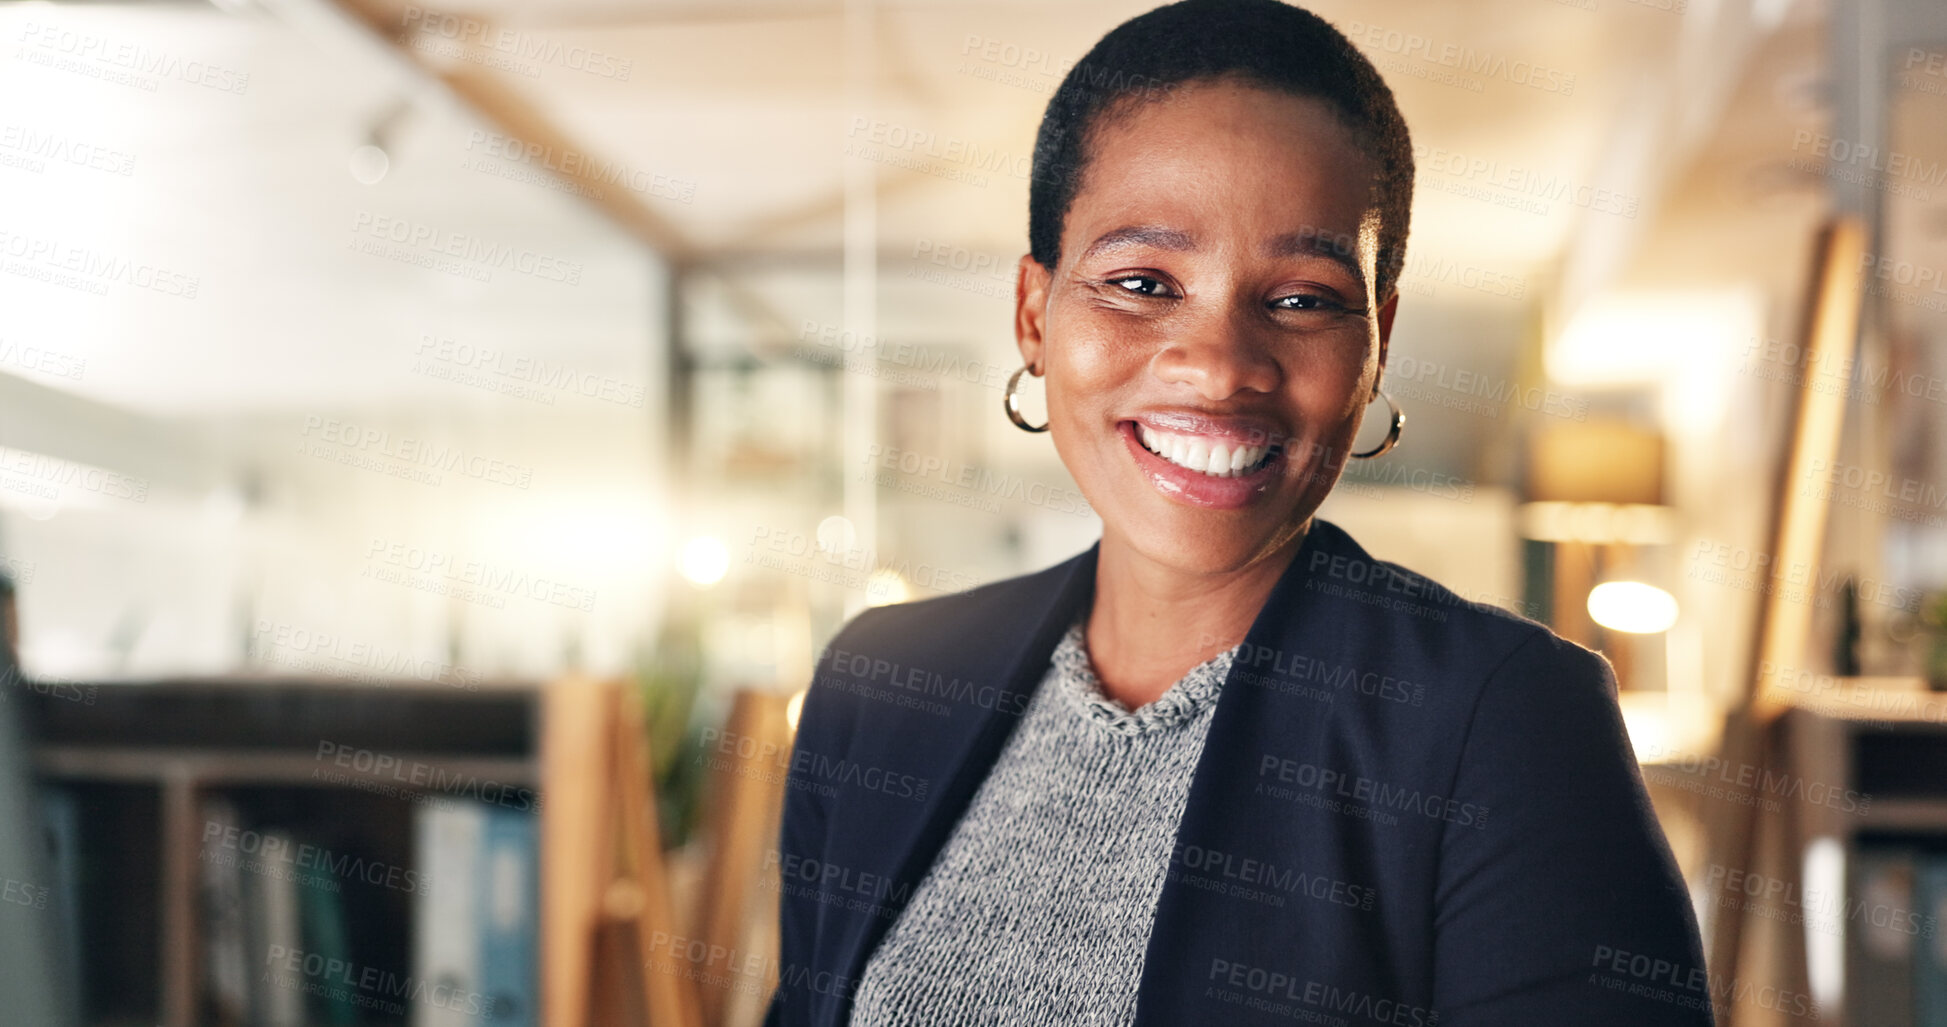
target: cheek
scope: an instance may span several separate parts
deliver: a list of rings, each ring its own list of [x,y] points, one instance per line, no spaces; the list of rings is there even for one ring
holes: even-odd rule
[[[1315,365],[1308,371],[1300,371],[1290,381],[1287,401],[1307,428],[1300,430],[1312,435],[1317,445],[1334,448],[1349,444],[1357,430],[1362,411],[1370,394],[1371,380],[1355,359],[1324,366]]]
[[[1058,333],[1051,332],[1048,341],[1047,379],[1050,403],[1058,406],[1063,418],[1088,417],[1114,405],[1119,392],[1141,379],[1151,350],[1147,343],[1112,334],[1099,325],[1084,323],[1066,325],[1068,330]]]
[[[1127,370],[1127,365],[1140,362],[1145,351],[1145,343],[1116,330],[1115,325],[1102,323],[1102,318],[1085,315],[1070,318],[1065,330],[1054,336],[1055,356],[1072,378],[1078,382],[1099,383],[1113,379]]]

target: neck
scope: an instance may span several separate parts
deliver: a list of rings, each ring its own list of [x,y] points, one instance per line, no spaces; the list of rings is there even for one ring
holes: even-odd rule
[[[1276,549],[1241,567],[1207,572],[1187,571],[1147,558],[1121,537],[1105,532],[1098,554],[1094,596],[1087,626],[1090,661],[1105,694],[1133,710],[1155,700],[1188,671],[1244,640],[1270,593],[1302,545],[1313,523],[1308,519],[1304,528]]]

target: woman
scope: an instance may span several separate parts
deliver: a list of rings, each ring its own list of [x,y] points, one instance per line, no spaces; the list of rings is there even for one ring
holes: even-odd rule
[[[1104,523],[1099,544],[1059,566],[948,598],[873,610],[851,621],[824,652],[801,714],[780,841],[782,952],[771,1025],[1323,1023],[1508,1027],[1710,1023],[1694,914],[1628,747],[1605,660],[1522,618],[1463,600],[1421,576],[1371,558],[1342,530],[1313,516],[1349,456],[1376,457],[1399,438],[1403,420],[1379,392],[1404,254],[1412,172],[1407,130],[1377,72],[1325,21],[1270,0],[1191,0],[1135,18],[1107,35],[1061,84],[1040,128],[1014,327],[1026,372],[1045,377],[1053,445]],[[1350,452],[1369,402],[1388,407],[1387,439],[1361,455]]]

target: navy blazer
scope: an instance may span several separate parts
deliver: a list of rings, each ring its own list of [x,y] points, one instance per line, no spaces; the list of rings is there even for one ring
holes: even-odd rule
[[[1694,912],[1626,737],[1608,661],[1529,620],[1460,597],[1425,578],[1371,557],[1339,527],[1315,518],[1298,554],[1268,597],[1225,681],[1179,824],[1138,986],[1137,1025],[1343,1024],[1400,1027],[1630,1027],[1711,1024],[1710,995]],[[1053,568],[946,597],[865,611],[846,625],[820,656],[792,751],[777,863],[782,876],[780,977],[766,1027],[843,1027],[866,963],[943,846],[1039,685],[1061,634],[1090,604],[1098,546]]]

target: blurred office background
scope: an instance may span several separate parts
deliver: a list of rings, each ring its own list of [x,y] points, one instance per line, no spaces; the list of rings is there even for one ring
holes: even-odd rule
[[[1100,527],[1044,437],[1019,433],[1001,415],[1034,130],[1050,93],[1079,55],[1144,3],[806,0],[489,0],[451,8],[377,0],[58,3],[0,5],[0,568],[12,585],[21,671],[6,692],[50,794],[52,850],[0,916],[46,922],[80,967],[69,994],[81,1022],[430,1023],[426,1002],[326,1000],[300,958],[269,997],[236,976],[237,954],[280,945],[407,977],[426,968],[428,896],[398,878],[501,827],[386,793],[417,762],[552,794],[539,711],[564,679],[624,681],[620,722],[646,712],[657,837],[633,891],[602,908],[748,951],[729,969],[673,945],[647,991],[705,1022],[750,1023],[767,982],[762,846],[737,825],[762,825],[781,774],[761,772],[825,639],[864,605],[940,595],[1045,566],[1087,547]],[[1320,0],[1392,84],[1414,134],[1419,180],[1387,389],[1408,414],[1399,449],[1350,469],[1323,511],[1368,547],[1474,597],[1545,621],[1616,663],[1632,738],[1709,930],[1749,920],[1736,969],[1711,998],[1746,1022],[1945,1023],[1929,909],[1946,815],[1917,780],[1947,767],[1947,625],[1947,14],[1925,0]],[[1799,709],[1792,794],[1757,798],[1773,847],[1723,848],[1752,802],[1724,798],[1754,766],[1726,756],[1723,722],[1753,694],[1765,600],[1783,589],[1806,613],[1801,646],[1767,671]],[[1810,355],[1821,228],[1845,216],[1866,227],[1849,279],[1864,294],[1843,367]],[[213,868],[307,845],[397,871],[315,900]],[[1787,464],[1808,395],[1841,393],[1831,452],[1808,474]],[[1824,524],[1809,562],[1779,544],[1778,513],[1790,495],[1816,500]],[[507,956],[529,973],[548,941]],[[317,773],[367,774],[334,792]],[[531,984],[506,1009],[539,1010]],[[530,876],[539,841],[516,840]]]

